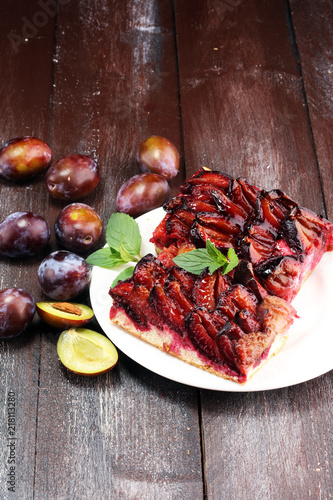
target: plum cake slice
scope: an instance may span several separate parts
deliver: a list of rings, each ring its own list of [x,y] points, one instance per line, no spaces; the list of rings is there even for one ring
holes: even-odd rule
[[[293,322],[296,312],[291,303],[304,281],[322,257],[323,253],[333,249],[333,226],[329,221],[307,209],[301,207],[280,190],[266,191],[257,188],[244,179],[235,179],[220,172],[202,169],[185,182],[178,195],[164,206],[166,215],[154,231],[152,240],[159,256],[145,255],[136,266],[132,276],[109,290],[113,303],[110,313],[111,320],[138,337],[196,366],[228,379],[244,383],[273,355],[280,349],[287,339],[289,328]],[[225,255],[231,246],[240,258],[237,267],[225,276],[220,268],[212,273],[206,268],[198,276],[175,265],[174,256],[205,246],[208,239]]]
[[[287,332],[295,314],[294,308],[284,299],[269,294],[257,295],[249,286],[239,283],[231,276],[222,275],[220,269],[211,274],[206,270],[196,276],[176,266],[166,267],[154,255],[148,254],[137,265],[132,277],[119,283],[109,291],[114,301],[109,316],[114,322],[144,340],[194,365],[226,378],[243,383],[265,362],[280,349],[287,337]]]
[[[281,297],[290,302],[298,292],[302,284],[320,260],[324,252],[333,250],[333,224],[326,219],[305,208],[301,207],[280,190],[264,191],[253,186],[245,179],[235,179],[219,172],[200,170],[182,186],[179,195],[165,205],[166,215],[154,232],[152,240],[158,252],[168,249],[166,253],[161,255],[160,259],[168,259],[171,253],[175,256],[185,243],[200,247],[204,247],[208,238],[221,251],[233,246],[240,258],[246,260],[250,266],[254,276],[269,293]]]

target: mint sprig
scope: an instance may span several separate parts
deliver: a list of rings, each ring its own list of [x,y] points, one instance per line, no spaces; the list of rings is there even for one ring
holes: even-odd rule
[[[117,212],[112,214],[107,224],[106,233],[106,239],[108,246],[124,254],[126,253],[137,260],[141,258],[140,253],[140,249],[142,240],[138,224],[132,217],[127,214]]]
[[[173,262],[178,266],[189,272],[198,275],[205,269],[208,268],[210,274],[222,267],[222,273],[227,274],[228,273],[237,266],[239,260],[233,248],[229,248],[226,256],[216,248],[214,244],[208,239],[206,243],[206,248],[196,249],[190,251],[179,255],[173,258]]]
[[[121,272],[117,275],[117,276],[113,281],[111,285],[112,288],[116,286],[117,285],[119,281],[123,281],[131,277],[133,274],[135,267],[133,266],[131,266],[126,268]]]
[[[88,256],[87,260],[88,264],[108,269],[113,269],[129,262],[137,262],[141,259],[140,250],[142,239],[137,222],[129,215],[122,213],[113,213],[107,223],[106,234],[107,245]],[[189,272],[199,275],[203,270],[207,268],[211,274],[218,269],[222,267],[222,273],[227,275],[238,263],[238,258],[233,248],[229,248],[226,256],[216,248],[214,244],[208,239],[206,243],[206,248],[195,249],[180,255],[176,256],[173,260],[175,264]],[[120,281],[130,278],[134,270],[134,266],[129,266],[121,272],[112,283],[112,287]]]
[[[106,233],[106,238],[107,246],[96,251],[87,257],[88,264],[97,266],[108,269],[113,269],[129,262],[137,262],[141,259],[140,250],[142,239],[138,224],[132,217],[127,214],[117,212],[112,214],[107,224]],[[133,272],[134,268],[133,266],[126,269],[120,273],[114,283],[130,277]]]

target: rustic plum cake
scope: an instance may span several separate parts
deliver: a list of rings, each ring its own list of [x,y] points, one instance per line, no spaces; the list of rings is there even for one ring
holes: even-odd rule
[[[225,378],[244,383],[285,343],[296,312],[291,303],[304,281],[320,260],[324,252],[333,250],[333,224],[307,209],[301,207],[280,190],[265,191],[253,186],[245,179],[235,179],[221,172],[202,169],[185,182],[178,195],[164,206],[166,215],[154,231],[152,240],[159,256],[147,255],[137,264],[132,277],[109,289],[114,302],[109,315],[112,320],[140,338],[188,362]],[[238,265],[226,275],[220,267],[211,273],[207,267],[199,274],[194,274],[175,264],[174,258],[195,249],[206,247],[208,239],[221,253],[227,254],[228,249],[233,248],[239,259]]]

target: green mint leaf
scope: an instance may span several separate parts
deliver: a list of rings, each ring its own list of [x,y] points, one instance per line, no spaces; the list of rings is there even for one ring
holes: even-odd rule
[[[227,257],[223,254],[207,239],[206,248],[204,249],[196,249],[177,256],[173,259],[174,263],[185,270],[194,274],[199,274],[208,267],[209,273],[211,274],[221,267],[222,269],[222,273],[226,274],[238,265],[238,258],[233,248],[229,248]]]
[[[128,254],[135,258],[140,256],[140,250],[142,238],[141,237],[139,227],[136,221],[132,217],[127,214],[117,212],[112,214],[107,224],[106,233],[106,240],[109,246],[120,252],[120,247],[123,246],[123,251],[126,250]]]
[[[195,249],[188,252],[179,255],[173,258],[173,262],[178,266],[182,268],[191,273],[199,275],[204,269],[216,263],[209,255],[206,249]]]
[[[223,266],[220,264],[222,263],[216,262],[215,262],[210,265],[209,266],[209,273],[212,274],[218,269]]]
[[[118,266],[124,263],[122,258],[119,253],[112,249],[108,247],[104,247],[94,252],[88,256],[86,260],[88,264],[98,266],[104,268],[110,269]]]
[[[238,265],[239,260],[237,255],[235,251],[232,247],[229,247],[227,255],[228,261],[223,267],[223,274],[227,274],[228,273]]]
[[[219,251],[213,243],[209,240],[206,241],[206,246],[207,252],[212,259],[218,263],[220,263],[220,266],[228,262],[227,257]]]
[[[111,287],[113,287],[117,285],[119,281],[123,281],[131,277],[135,268],[134,266],[130,266],[123,271],[118,274],[118,275],[113,281],[111,285]]]
[[[139,259],[135,256],[132,256],[130,252],[128,252],[127,248],[124,246],[122,242],[120,244],[119,251],[120,255],[123,260],[124,264],[125,263],[135,260],[136,261]]]

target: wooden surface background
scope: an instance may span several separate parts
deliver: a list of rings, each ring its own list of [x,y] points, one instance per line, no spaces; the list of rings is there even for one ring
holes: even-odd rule
[[[0,143],[21,135],[34,135],[50,143],[55,158],[75,152],[90,154],[98,162],[103,180],[95,191],[83,201],[96,209],[105,224],[115,208],[115,196],[123,181],[138,172],[134,159],[138,144],[150,134],[165,135],[180,148],[182,168],[171,188],[174,195],[183,180],[203,165],[245,177],[267,189],[280,187],[305,206],[333,219],[333,131],[333,2],[328,0],[121,0],[0,0]],[[84,378],[68,373],[59,362],[56,351],[57,334],[35,320],[27,332],[14,340],[0,343],[0,498],[39,500],[178,500],[331,499],[333,494],[332,372],[300,385],[273,391],[250,393],[230,393],[201,390],[175,383],[149,372],[120,353],[120,362],[113,371],[96,378]],[[45,216],[51,227],[64,204],[49,198],[41,176],[32,182],[16,185],[2,180],[0,184],[0,213],[2,221],[11,211],[30,210]],[[44,255],[57,248],[54,235],[43,255],[25,261],[0,260],[0,289],[16,285],[29,290],[37,301],[43,298],[37,279],[37,268]],[[15,492],[8,491],[8,394],[14,392],[16,400]]]

